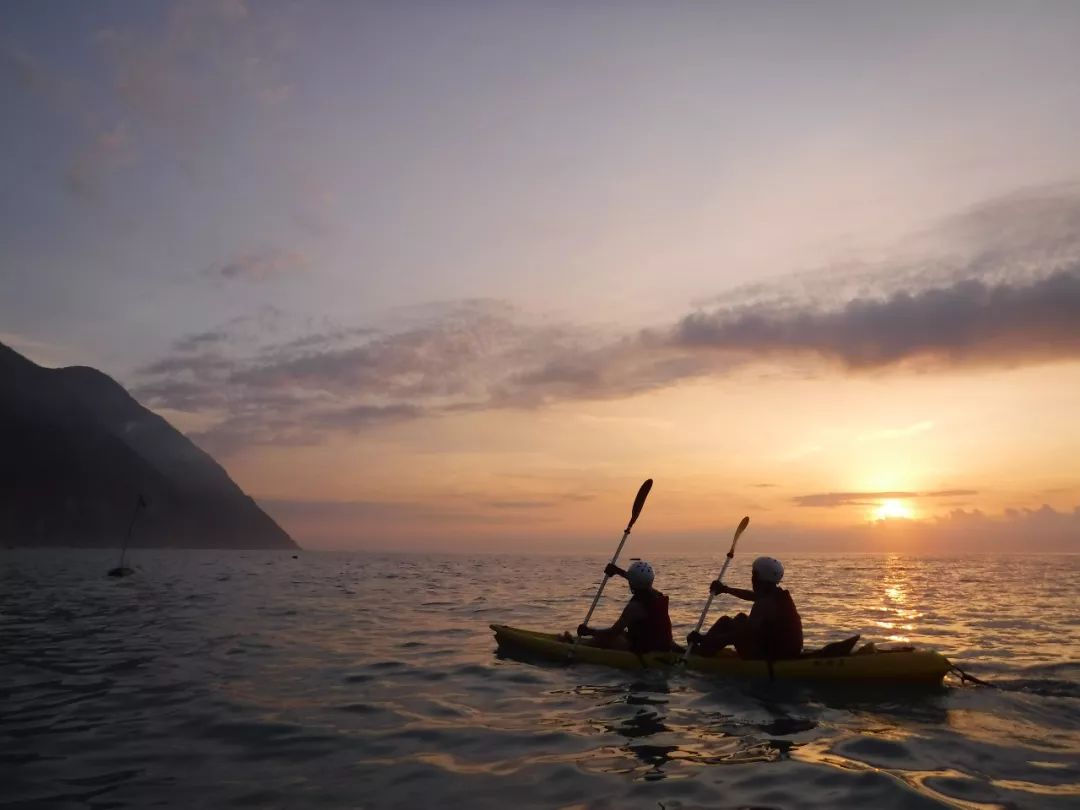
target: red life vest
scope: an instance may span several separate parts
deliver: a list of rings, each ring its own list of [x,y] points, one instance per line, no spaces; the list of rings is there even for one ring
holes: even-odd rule
[[[672,628],[669,613],[669,600],[666,594],[653,590],[646,594],[636,594],[631,598],[644,608],[644,618],[630,626],[627,631],[631,649],[636,653],[658,652],[670,652],[673,642]]]

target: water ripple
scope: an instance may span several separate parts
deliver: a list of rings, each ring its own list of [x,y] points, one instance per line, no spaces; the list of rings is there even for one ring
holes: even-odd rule
[[[1080,797],[1080,631],[1074,619],[1078,557],[982,557],[957,560],[865,555],[792,558],[789,581],[804,614],[810,644],[857,632],[869,640],[933,645],[1004,690],[951,689],[936,692],[720,682],[694,674],[623,673],[595,667],[528,663],[496,654],[487,623],[494,619],[525,627],[569,629],[579,622],[602,560],[560,559],[561,580],[536,582],[533,559],[511,556],[418,558],[409,556],[238,552],[131,552],[139,573],[124,581],[106,579],[110,553],[16,551],[0,557],[0,764],[6,775],[0,808],[285,807],[301,806],[407,808],[419,806],[636,808],[721,807],[1074,808]],[[717,566],[713,559],[655,560],[681,633],[695,622],[703,586]],[[611,587],[598,608],[598,617],[613,616],[625,594]],[[736,559],[732,580],[745,579],[748,560]]]

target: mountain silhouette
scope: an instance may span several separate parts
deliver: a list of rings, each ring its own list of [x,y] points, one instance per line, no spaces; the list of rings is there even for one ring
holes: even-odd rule
[[[224,468],[161,417],[140,405],[122,386],[98,370],[87,367],[48,369],[39,366],[0,342],[0,542],[9,545],[106,547],[121,545],[139,495],[148,503],[139,516],[131,541],[131,546],[209,548],[297,548],[291,537],[230,479]]]

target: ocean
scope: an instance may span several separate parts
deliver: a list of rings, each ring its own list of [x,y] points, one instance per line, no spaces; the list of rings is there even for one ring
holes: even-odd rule
[[[8,549],[0,559],[0,808],[660,808],[1077,808],[1080,797],[1080,555],[925,557],[894,555],[787,555],[785,579],[803,614],[808,647],[859,632],[867,642],[930,646],[1000,689],[954,685],[938,690],[837,687],[726,681],[686,672],[623,672],[587,665],[543,665],[498,655],[489,623],[570,631],[584,618],[605,557],[423,555],[352,553],[131,550],[135,576],[117,580],[104,575],[117,562],[113,551]],[[723,557],[653,557],[659,588],[670,595],[678,638],[692,628]],[[613,619],[627,594],[624,582],[610,582],[593,624]],[[746,586],[753,554],[737,555],[726,581]],[[713,616],[747,607],[728,595],[715,601]]]

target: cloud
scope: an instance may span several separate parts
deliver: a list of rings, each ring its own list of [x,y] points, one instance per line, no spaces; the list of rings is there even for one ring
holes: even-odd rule
[[[1056,185],[1026,189],[985,201],[945,219],[924,236],[928,249],[949,249],[959,254],[959,261],[954,269],[969,275],[973,273],[988,281],[1042,274],[1045,268],[1073,264],[1080,258],[1080,183],[1065,183]]]
[[[96,195],[104,178],[119,169],[133,164],[137,158],[136,139],[129,122],[122,118],[104,124],[98,105],[91,103],[92,90],[78,78],[63,76],[39,57],[0,41],[0,80],[9,79],[22,92],[43,103],[47,112],[59,118],[59,126],[79,133],[83,142],[75,148],[73,155],[64,156],[68,164],[63,174],[64,186],[68,192],[87,199]]]
[[[103,179],[123,167],[132,165],[136,159],[136,151],[133,138],[126,122],[121,122],[110,130],[100,133],[78,153],[69,168],[65,177],[67,189],[76,195],[87,198],[99,193]]]
[[[228,400],[227,411],[219,427],[206,434],[225,445],[227,432],[235,430],[238,441],[317,441],[322,432],[365,429],[392,421],[498,408],[536,408],[565,401],[623,398],[701,378],[719,378],[750,364],[766,362],[781,372],[804,373],[825,363],[847,374],[994,368],[1080,358],[1080,260],[1062,265],[1074,249],[1065,232],[1080,212],[1076,199],[1060,194],[1008,202],[1017,248],[995,232],[990,247],[942,270],[903,274],[904,263],[886,265],[887,287],[896,276],[934,281],[934,285],[884,293],[865,283],[857,296],[824,304],[792,294],[781,300],[750,299],[692,313],[669,326],[616,334],[587,326],[534,318],[503,301],[471,300],[401,311],[393,328],[309,324],[305,333],[281,339],[282,313],[247,324],[246,350],[228,328],[178,341],[172,355],[145,367],[136,393],[152,406],[183,409]],[[217,278],[260,280],[302,271],[309,263],[303,253],[275,250],[242,256],[212,271]],[[867,441],[909,437],[933,428],[927,420],[862,436]],[[804,496],[807,505],[830,506],[837,496],[869,497],[875,493],[828,493]],[[1053,227],[1031,222],[1043,216]],[[221,356],[227,344],[235,354]]]
[[[552,530],[561,518],[558,507],[565,497],[548,500],[488,502],[476,497],[459,497],[436,502],[426,499],[422,501],[308,501],[260,499],[260,504],[305,546],[325,548],[389,548],[405,543],[414,548],[418,543],[432,549],[445,549],[448,528],[470,537],[470,547],[504,551],[508,542],[543,539],[543,547],[573,553],[597,549],[595,536],[576,535],[573,529]],[[1076,551],[1080,543],[1080,506],[1063,513],[1045,505],[1036,509],[1014,509],[998,515],[959,510],[933,520],[886,521],[820,529],[786,524],[755,523],[755,545],[781,557],[788,552],[820,551],[938,553],[958,553],[994,551]],[[671,533],[664,544],[670,553],[713,553],[717,550],[714,530]],[[788,572],[795,582],[801,577],[797,564]]]
[[[84,94],[77,82],[56,72],[39,57],[0,39],[0,81],[10,81],[23,92],[44,102],[49,110],[71,120],[86,125],[92,120],[83,98]]]
[[[696,306],[698,310],[738,308],[754,305],[775,310],[835,308],[839,302],[865,298],[884,299],[892,294],[945,287],[959,281],[976,279],[988,284],[1028,282],[1063,268],[1080,264],[1080,184],[1075,183],[1025,189],[992,198],[934,223],[932,227],[914,234],[873,261],[850,259],[726,290]]]
[[[288,95],[288,82],[281,77],[279,57],[288,49],[288,37],[281,36],[282,17],[253,13],[241,0],[177,0],[171,4],[158,25],[141,28],[107,28],[96,32],[96,42],[112,71],[113,90],[130,114],[180,147],[196,146],[216,132],[222,115],[252,101],[273,105],[280,104]]]
[[[535,323],[509,308],[465,302],[427,322],[393,331],[350,330],[307,336],[260,349],[254,357],[227,360],[211,352],[193,353],[189,337],[174,355],[143,369],[146,376],[183,375],[210,388],[226,387],[238,408],[251,401],[269,402],[325,428],[370,425],[370,420],[348,418],[349,408],[396,407],[401,419],[454,410],[538,407],[561,401],[626,397],[705,376],[721,376],[742,365],[765,359],[787,358],[791,363],[808,354],[835,358],[851,372],[899,365],[908,359],[933,359],[937,364],[985,367],[1080,357],[1080,272],[1057,273],[1024,287],[966,282],[949,288],[875,302],[854,301],[836,313],[729,313],[685,319],[665,341],[651,332],[608,340],[584,327]],[[217,274],[232,279],[267,279],[300,269],[302,261],[288,253],[241,258],[220,269]],[[933,425],[923,422],[866,437],[880,439],[916,435]],[[143,386],[140,391],[153,397],[150,404],[176,408],[167,388]],[[313,411],[306,406],[316,399],[331,399],[342,407],[334,411]],[[177,389],[187,407],[194,402],[191,386]],[[247,435],[278,435],[277,430]],[[275,410],[260,404],[260,414]]]
[[[290,99],[292,83],[287,73],[288,55],[296,48],[291,15],[300,12],[287,6],[249,8],[242,0],[177,0],[136,17],[129,15],[123,25],[92,31],[93,56],[102,62],[108,79],[100,84],[88,79],[98,73],[95,66],[79,75],[66,75],[40,55],[0,42],[0,81],[9,80],[23,93],[44,102],[65,129],[75,132],[78,145],[62,158],[64,188],[84,200],[96,197],[114,172],[137,162],[140,153],[166,153],[188,170],[205,161],[210,148],[219,143],[223,125],[281,106]]]
[[[311,261],[304,253],[294,250],[271,249],[266,251],[243,254],[223,264],[208,271],[207,275],[232,280],[263,281],[306,271],[310,267]]]
[[[392,422],[449,412],[495,407],[494,402],[525,401],[511,393],[521,387],[513,381],[521,368],[540,365],[555,352],[569,354],[587,335],[569,327],[529,322],[516,310],[497,301],[469,301],[428,311],[425,318],[391,332],[362,328],[336,329],[266,345],[247,357],[227,357],[214,349],[233,340],[215,330],[212,341],[199,334],[178,341],[172,354],[142,368],[133,393],[152,407],[186,410],[220,406],[225,396],[229,411],[221,423],[198,437],[219,449],[251,443],[316,441],[327,432],[360,430]],[[206,349],[192,351],[202,343]]]
[[[924,420],[901,428],[895,428],[885,429],[861,435],[857,438],[861,441],[867,441],[890,440],[909,437],[930,431],[934,428],[934,422],[928,420]]]
[[[187,336],[175,342],[174,347],[175,351],[183,353],[199,351],[206,347],[225,342],[229,338],[229,333],[223,329],[217,329]]]
[[[234,362],[216,353],[208,353],[191,355],[185,353],[164,358],[145,367],[141,370],[142,374],[151,376],[188,374],[203,380],[210,378],[219,377],[222,372],[227,372],[233,368]],[[182,341],[185,345],[188,340]]]
[[[498,391],[510,386],[520,368],[535,365],[554,353],[569,352],[578,335],[572,328],[530,324],[513,308],[497,302],[475,301],[442,308],[430,321],[396,331],[373,333],[355,329],[350,336],[360,342],[305,351],[294,342],[275,351],[264,352],[259,361],[235,372],[230,381],[248,388],[279,391],[302,389],[323,392],[337,396],[367,396],[409,402],[423,400],[442,406],[492,403]]]
[[[212,388],[199,381],[172,379],[160,379],[142,384],[132,393],[143,402],[150,403],[152,407],[183,411],[192,413],[226,406],[229,402],[224,392]]]
[[[487,502],[487,506],[496,509],[522,510],[547,509],[560,505],[556,501],[501,500]]]
[[[883,500],[891,499],[944,498],[973,496],[978,494],[978,490],[964,489],[951,489],[922,492],[910,491],[877,491],[820,493],[796,496],[792,498],[792,502],[801,507],[815,507],[832,508],[844,506],[859,506],[874,505]]]
[[[878,369],[918,360],[933,366],[1004,366],[1080,357],[1080,264],[1057,271],[1032,282],[989,284],[971,278],[941,288],[895,293],[884,299],[857,298],[836,309],[820,311],[812,308],[779,309],[756,305],[688,315],[671,331],[671,344],[693,350],[708,349],[758,357],[790,357],[813,356],[837,362],[851,371]]]
[[[379,405],[359,404],[345,407],[316,410],[307,416],[315,425],[327,428],[339,428],[349,430],[355,430],[375,425],[408,419],[414,419],[424,415],[424,410],[416,406],[405,404]]]
[[[978,510],[954,510],[947,515],[930,522],[925,528],[926,538],[931,538],[941,547],[985,551],[1011,547],[1026,550],[1054,550],[1075,552],[1080,549],[1080,504],[1070,512],[1060,512],[1046,504],[1037,508],[1009,508],[999,516],[988,515]]]

